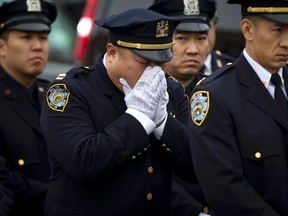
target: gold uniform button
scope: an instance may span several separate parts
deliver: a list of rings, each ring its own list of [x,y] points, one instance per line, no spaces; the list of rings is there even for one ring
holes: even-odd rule
[[[255,156],[257,159],[261,158],[261,153],[260,152],[256,152],[255,155]]]
[[[22,159],[19,159],[18,161],[18,165],[23,166],[25,163],[26,162]]]
[[[205,206],[202,211],[204,214],[209,214],[209,212],[210,212],[208,207]]]
[[[151,174],[153,173],[153,167],[149,166],[148,169],[148,173]]]
[[[147,200],[150,200],[148,201],[152,200],[152,193],[148,193],[147,196]]]

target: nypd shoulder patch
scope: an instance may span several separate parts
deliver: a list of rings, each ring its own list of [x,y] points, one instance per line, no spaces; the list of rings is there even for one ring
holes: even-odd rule
[[[201,126],[201,125],[204,121],[207,115],[209,110],[210,104],[209,92],[207,91],[197,91],[192,95],[190,107],[191,109],[191,116],[192,120],[197,126]]]
[[[56,111],[63,112],[68,102],[70,93],[65,84],[53,84],[48,90],[46,96],[46,100],[48,105],[52,110]]]

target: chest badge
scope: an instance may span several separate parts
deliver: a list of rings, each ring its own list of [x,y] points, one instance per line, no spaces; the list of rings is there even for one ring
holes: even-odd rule
[[[56,85],[52,85],[49,89],[46,96],[46,100],[48,105],[51,109],[56,111],[63,112],[69,100],[69,97],[70,93],[65,84],[54,84]]]
[[[201,125],[204,121],[207,115],[209,110],[210,104],[209,92],[207,91],[198,91],[194,93],[191,99],[191,116],[192,120],[197,126],[201,126]]]

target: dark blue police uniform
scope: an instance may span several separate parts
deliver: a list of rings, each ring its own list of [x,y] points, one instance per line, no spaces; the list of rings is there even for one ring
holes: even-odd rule
[[[187,154],[187,134],[182,124],[188,121],[187,98],[183,94],[183,87],[171,79],[167,79],[169,98],[168,110],[170,114],[161,141],[156,141],[156,139],[148,135],[139,122],[129,114],[125,114],[126,106],[123,93],[112,83],[100,58],[94,66],[88,69],[82,68],[76,68],[67,73],[63,80],[55,81],[51,86],[57,86],[68,102],[63,112],[55,112],[46,105],[42,118],[43,129],[51,151],[52,159],[52,176],[48,191],[46,210],[47,215],[120,215],[170,215],[171,174],[173,170],[180,175],[188,175],[187,170],[191,165],[191,159]],[[183,123],[174,118],[179,118]]]
[[[12,215],[19,215],[26,212],[32,215],[38,215],[41,208],[41,201],[44,203],[49,175],[49,171],[46,145],[40,127],[40,118],[38,112],[41,108],[45,98],[45,92],[50,82],[41,79],[37,79],[34,84],[34,91],[30,92],[14,80],[0,66],[0,91],[1,89],[0,105],[0,155],[9,165],[8,169],[12,170],[11,175],[13,179],[12,186],[7,188],[13,189],[13,201],[14,205]],[[29,96],[33,97],[36,104],[32,104]]]
[[[179,25],[176,27],[175,31],[180,32],[186,34],[196,34],[205,32],[207,33],[210,27],[209,20],[209,14],[210,10],[209,6],[208,1],[199,0],[199,1],[171,0],[156,0],[153,5],[150,6],[149,9],[168,16],[173,17],[181,21]],[[203,210],[206,214],[209,211],[204,197],[199,184],[193,184],[182,179],[175,175],[173,177],[171,202],[172,204],[172,216],[198,216]],[[202,77],[196,75],[192,75],[194,76],[192,80],[189,85],[185,86],[185,93],[190,100],[193,89]],[[192,177],[193,176],[193,172],[191,172]]]
[[[150,215],[148,216],[170,215],[171,211],[170,206],[171,184],[173,171],[177,174],[192,181],[196,178],[186,171],[193,168],[189,147],[187,128],[188,112],[187,98],[183,93],[183,87],[172,79],[166,78],[169,97],[169,102],[167,106],[168,116],[160,141],[152,134],[148,135],[141,123],[133,116],[125,112],[127,108],[125,101],[125,95],[111,80],[103,63],[103,56],[101,56],[93,67],[87,68],[80,67],[70,70],[67,74],[59,76],[47,91],[47,103],[42,112],[41,123],[51,154],[52,174],[49,186],[45,209],[46,215],[78,216],[99,215],[111,216],[118,215],[133,216]],[[178,24],[178,21],[145,9],[133,9],[96,22],[101,26],[109,29],[109,43],[128,49],[137,55],[154,62],[166,62],[172,58],[172,35],[174,31],[172,24]]]
[[[259,61],[260,50],[254,47],[260,46],[257,40],[260,33],[264,32],[272,26],[277,26],[275,38],[279,37],[279,42],[273,48],[277,54],[282,52],[287,53],[287,40],[284,35],[287,34],[288,19],[288,2],[283,0],[252,0],[248,1],[234,0],[228,0],[227,3],[240,4],[244,20],[242,24],[245,29],[245,23],[247,32],[253,29],[253,33],[246,42],[245,50],[234,62],[213,73],[200,84],[194,88],[191,103],[191,119],[189,128],[190,134],[190,146],[196,174],[205,196],[215,215],[253,216],[257,215],[266,216],[284,216],[288,215],[288,124],[287,113],[283,112],[276,100],[276,90],[271,94],[266,86],[271,84],[273,75],[282,72],[284,82],[282,82],[287,92],[288,88],[288,70],[287,65],[282,68],[273,65],[285,65],[285,59],[278,60],[272,59],[273,54],[265,55],[264,59],[272,58],[271,62]],[[271,81],[261,80],[261,74],[271,77]],[[255,26],[265,30],[254,31]]]
[[[40,111],[45,98],[45,93],[50,82],[36,78],[31,88],[24,87],[10,76],[7,70],[6,65],[2,63],[4,67],[0,66],[0,164],[0,216],[17,216],[21,215],[38,216],[43,215],[44,206],[50,173],[47,148],[40,126]],[[3,2],[0,8],[0,31],[1,39],[5,41],[9,34],[3,36],[7,31],[48,32],[51,30],[51,25],[56,18],[57,12],[55,4],[41,0],[37,1],[22,0]]]
[[[288,178],[287,155],[284,148],[288,146],[288,121],[279,108],[261,81],[242,54],[232,65],[226,66],[208,77],[201,85],[195,87],[191,105],[192,118],[190,126],[191,139],[197,142],[190,142],[193,161],[200,184],[209,203],[217,215],[227,215],[226,211],[235,215],[288,215]],[[286,77],[284,84],[288,84],[288,70],[286,66],[283,71]],[[225,198],[225,193],[229,198]]]

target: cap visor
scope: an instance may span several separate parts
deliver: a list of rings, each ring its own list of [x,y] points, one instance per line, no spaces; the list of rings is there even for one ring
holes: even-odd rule
[[[185,23],[180,23],[176,28],[177,31],[181,31],[194,32],[204,32],[209,31],[209,25],[204,23],[191,23],[185,22],[187,23],[183,22]]]
[[[157,62],[164,63],[170,61],[173,57],[173,53],[171,48],[163,50],[144,50],[130,49],[133,53],[137,55],[146,59],[148,59]]]
[[[8,28],[8,29],[15,30],[26,31],[30,31],[41,32],[50,31],[50,27],[47,25],[43,23],[24,23],[26,24],[22,24],[14,25]]]

